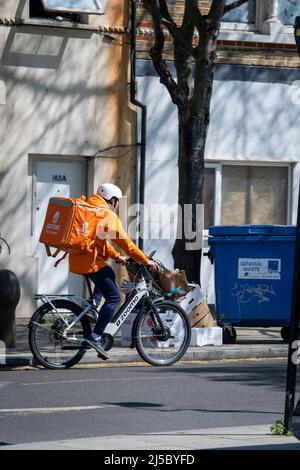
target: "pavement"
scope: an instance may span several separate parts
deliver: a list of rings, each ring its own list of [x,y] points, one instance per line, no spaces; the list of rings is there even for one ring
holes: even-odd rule
[[[263,358],[278,358],[287,357],[288,349],[288,345],[284,343],[280,335],[281,328],[236,328],[237,334],[237,339],[235,344],[224,344],[220,346],[203,346],[189,347],[187,351],[180,362],[199,361],[206,361]],[[13,368],[23,366],[35,366],[37,365],[30,351],[28,343],[28,329],[26,324],[21,324],[16,327],[16,349],[5,349],[2,342],[2,349],[0,346],[0,368]],[[117,337],[113,348],[108,353],[110,358],[104,363],[110,365],[124,363],[130,363],[143,362],[136,350],[120,346],[121,337]],[[88,350],[79,364],[104,364],[97,356],[96,352],[92,350]]]
[[[182,451],[205,450],[294,450],[300,450],[300,443],[295,437],[280,436],[272,435],[270,431],[270,425],[260,425],[256,426],[245,426],[179,431],[164,433],[147,433],[132,435],[120,435],[95,437],[44,442],[40,442],[12,445],[3,445],[0,450],[105,450],[107,455],[111,455],[110,450],[127,450],[129,455],[131,450],[147,450],[154,451],[167,450]]]
[[[189,347],[181,361],[185,361],[235,359],[270,358],[287,357],[288,345],[284,343],[280,335],[280,328],[236,328],[237,334],[237,339],[235,344],[224,344],[220,346],[205,346]],[[28,329],[26,324],[21,324],[16,327],[16,349],[0,349],[0,367],[36,366],[36,363],[30,351],[28,343]],[[142,361],[136,350],[120,346],[121,338],[117,337],[113,348],[108,352],[109,356],[109,360],[105,361],[105,364],[121,363],[140,362]],[[80,363],[87,364],[103,363],[92,350],[88,350]]]
[[[1,445],[0,450],[104,450],[108,452],[112,450],[143,450],[156,451],[169,449],[187,451],[207,449],[246,450],[300,450],[300,442],[293,436],[273,436],[270,429],[271,423],[266,425],[230,427],[220,428],[179,431],[164,433],[147,433],[132,435],[120,435],[95,437],[44,442],[38,442],[14,445]],[[225,344],[218,346],[189,347],[186,353],[180,362],[233,360],[287,358],[288,346],[280,337],[280,328],[237,328],[237,339],[235,344]],[[0,350],[0,369],[5,370],[32,367],[36,366],[28,345],[28,327],[24,325],[17,325],[16,334],[16,349]],[[104,362],[99,359],[94,351],[87,351],[80,364],[92,365],[99,364],[104,364],[109,366],[138,363],[145,364],[141,359],[135,349],[120,346],[120,338],[116,338],[116,344],[109,352],[109,360]]]

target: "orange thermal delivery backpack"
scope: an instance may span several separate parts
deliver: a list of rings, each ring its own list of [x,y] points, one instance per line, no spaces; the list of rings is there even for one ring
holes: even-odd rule
[[[84,195],[79,198],[68,198],[56,197],[50,198],[44,222],[39,241],[45,245],[48,256],[56,257],[61,250],[66,253],[54,264],[55,268],[68,254],[81,254],[87,251],[95,245],[97,225],[100,219],[101,212],[99,208],[88,204]],[[51,255],[50,247],[56,248],[55,252]]]

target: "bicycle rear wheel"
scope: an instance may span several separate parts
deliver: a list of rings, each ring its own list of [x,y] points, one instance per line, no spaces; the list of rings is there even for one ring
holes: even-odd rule
[[[173,364],[179,360],[185,353],[190,343],[191,332],[191,328],[186,314],[180,306],[173,302],[164,300],[154,303],[163,326],[163,331],[155,325],[155,315],[153,311],[141,312],[136,321],[136,327],[134,332],[136,349],[142,358],[147,362],[155,366],[168,366]]]
[[[29,343],[32,354],[39,363],[45,367],[51,369],[64,369],[69,368],[78,363],[86,352],[86,347],[81,346],[81,341],[90,334],[91,330],[90,324],[88,318],[84,316],[69,329],[65,338],[64,333],[67,327],[82,310],[76,303],[63,299],[57,299],[52,301],[55,310],[49,302],[40,307],[32,316],[29,326]]]

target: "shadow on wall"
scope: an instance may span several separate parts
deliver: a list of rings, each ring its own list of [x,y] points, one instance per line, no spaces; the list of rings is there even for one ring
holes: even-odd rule
[[[220,64],[216,71],[212,97],[210,123],[206,146],[206,155],[217,159],[221,158],[258,161],[263,160],[296,160],[297,129],[294,125],[299,112],[299,83],[296,70],[283,68],[275,69],[264,67],[240,66]],[[155,74],[147,69],[146,74],[142,75],[143,81],[147,80],[147,85],[143,85],[143,97],[148,107],[148,136],[148,152],[154,160],[168,159],[171,151],[177,160],[178,151],[177,142],[177,135],[178,123],[177,116],[173,111],[173,105],[167,91],[161,92],[159,88],[159,82],[153,84],[153,78]],[[165,139],[166,131],[172,135],[172,139]]]
[[[28,212],[26,192],[31,190],[26,186],[27,170],[26,158],[31,154],[40,155],[46,152],[48,156],[67,155],[91,155],[96,152],[99,139],[96,127],[103,112],[103,96],[107,105],[118,97],[120,87],[126,87],[127,75],[105,73],[106,48],[101,56],[101,39],[92,32],[69,29],[64,30],[27,26],[5,28],[6,42],[0,53],[0,73],[5,89],[5,101],[0,108],[0,118],[3,135],[0,142],[0,232],[10,245],[12,258],[19,262],[23,259],[25,243],[19,234],[27,234],[30,222],[26,223],[24,216],[24,211]],[[32,282],[25,273],[30,268],[26,265],[18,274],[23,292],[31,290]],[[26,1],[20,1],[16,17],[20,17]],[[1,255],[0,264],[2,268],[6,267],[14,260],[7,261]],[[124,47],[122,53],[129,56],[129,51]],[[124,136],[118,134],[115,144]],[[128,158],[126,153],[118,162]],[[77,39],[73,45],[69,39]]]
[[[298,137],[298,129],[294,124],[299,113],[295,85],[298,71],[292,69],[227,65],[219,64],[216,71],[211,106],[211,120],[206,145],[206,156],[220,161],[224,159],[238,161],[242,164],[248,161],[263,162],[275,161],[280,162],[297,160],[296,152]],[[147,150],[146,203],[161,203],[171,200],[177,203],[178,116],[176,108],[152,67],[150,67],[151,61],[140,61],[139,74],[139,99],[147,105],[148,118],[147,123]],[[165,176],[172,181],[172,185],[160,185]],[[159,182],[155,191],[152,181]],[[264,178],[259,173],[256,178]],[[171,71],[175,72],[174,67],[170,67]]]
[[[28,0],[20,0],[19,4],[18,5],[14,16],[15,16],[16,19],[22,19],[20,18],[24,17],[24,11],[27,5],[28,2],[29,4]]]
[[[47,155],[66,155],[66,145],[76,148],[74,155],[80,155],[89,145],[88,140],[94,124],[87,120],[84,112],[91,102],[102,97],[104,93],[108,96],[113,94],[118,84],[116,78],[108,87],[92,85],[82,79],[91,76],[93,63],[87,63],[85,70],[77,79],[76,70],[77,65],[74,60],[70,65],[70,78],[68,86],[64,77],[63,84],[58,81],[59,76],[55,74],[41,76],[34,74],[20,74],[17,68],[2,67],[1,74],[6,85],[6,104],[0,108],[2,125],[4,126],[3,138],[1,143],[0,206],[0,231],[11,247],[13,255],[20,232],[26,228],[20,226],[26,198],[26,186],[23,181],[28,175],[22,172],[28,167],[20,164],[20,160],[32,153],[45,153],[44,149],[47,148]],[[15,61],[20,65],[20,56],[16,59],[9,51],[6,46],[6,59],[11,63]],[[26,59],[27,55],[23,53],[23,65],[30,67],[32,57],[29,55],[28,64]],[[40,59],[36,58],[34,66],[38,64]],[[45,63],[45,54],[40,63]],[[16,100],[16,91],[21,99]],[[22,183],[17,187],[18,181]],[[50,67],[54,66],[53,60]],[[59,56],[63,56],[61,50]]]
[[[2,54],[1,61],[2,65],[31,67],[57,69],[61,62],[67,45],[68,39],[73,38],[89,39],[93,33],[84,31],[77,32],[71,30],[67,32],[57,30],[53,31],[43,29],[41,33],[35,32],[24,26],[11,29],[9,34]]]
[[[207,142],[207,151],[210,156],[254,160],[276,160],[281,161],[285,159],[292,160],[296,158],[297,129],[294,125],[299,109],[295,101],[295,86],[296,74],[294,70],[274,70],[270,68],[227,66],[219,66],[223,71],[222,76],[215,80],[211,109],[211,122]]]
[[[33,33],[33,26],[11,27],[2,53],[1,60],[1,65],[49,68],[58,68],[65,50],[67,42],[67,35],[62,31],[57,32],[50,29],[38,29],[39,33]],[[18,5],[14,16],[17,20],[25,17],[24,12],[28,0],[21,0]]]
[[[47,33],[43,32],[43,34],[34,34],[26,28],[19,28],[18,32],[15,29],[10,31],[1,59],[2,65],[15,66],[20,66],[46,68],[52,68],[57,69],[60,63],[66,47],[67,42],[67,38],[62,35]]]

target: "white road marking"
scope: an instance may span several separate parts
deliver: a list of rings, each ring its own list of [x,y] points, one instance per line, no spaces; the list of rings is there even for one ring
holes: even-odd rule
[[[36,408],[26,408],[4,409],[0,409],[0,414],[4,413],[19,414],[24,414],[55,413],[59,412],[82,411],[86,411],[105,408],[115,407],[117,405],[108,405],[98,406],[94,405],[96,406],[88,406],[66,407],[58,407]]]
[[[22,386],[31,386],[42,385],[61,384],[65,384],[70,383],[68,384],[82,383],[95,382],[99,382],[103,383],[104,382],[125,381],[130,382],[134,381],[147,380],[166,380],[166,376],[150,376],[146,377],[123,378],[105,379],[87,379],[69,380],[53,381],[45,382],[21,383]],[[168,379],[171,379],[182,380],[182,377],[176,376],[168,376]]]
[[[0,388],[2,388],[10,384],[13,384],[13,382],[1,382],[0,384]]]

